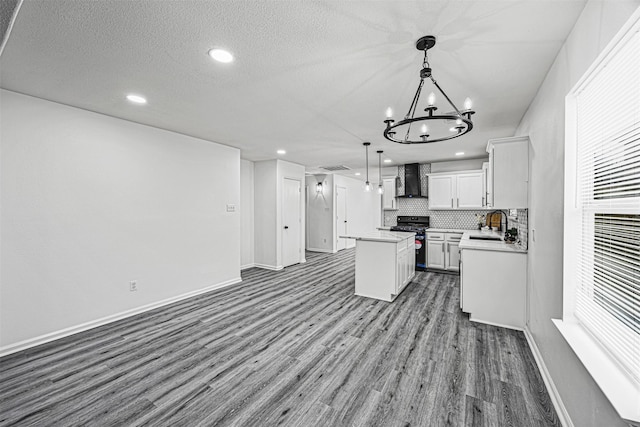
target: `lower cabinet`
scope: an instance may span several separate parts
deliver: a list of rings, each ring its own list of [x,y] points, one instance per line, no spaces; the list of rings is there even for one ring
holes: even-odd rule
[[[462,233],[444,232],[426,232],[427,248],[427,268],[434,269],[438,269],[448,271],[459,272],[459,262],[460,258],[459,245]]]
[[[407,284],[408,284],[415,274],[415,239],[411,238],[397,244],[397,264],[396,271],[397,275],[396,286],[396,295],[400,293]]]
[[[526,253],[518,253],[465,249],[461,250],[461,310],[470,314],[470,320],[509,328],[522,329],[525,325],[525,295],[526,285],[527,257]]]

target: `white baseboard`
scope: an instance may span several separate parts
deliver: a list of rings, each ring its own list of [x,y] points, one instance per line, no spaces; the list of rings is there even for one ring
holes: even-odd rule
[[[251,268],[256,267],[256,264],[254,263],[249,263],[251,264],[246,264],[241,266],[240,269],[241,270],[243,270]]]
[[[307,248],[306,250],[311,252],[330,253],[330,254],[337,253],[337,251],[332,250],[328,249],[312,248]]]
[[[528,327],[525,327],[523,331],[542,377],[558,417],[563,427],[574,427],[567,410],[563,403],[559,393],[552,379],[539,350]]]
[[[214,290],[239,283],[243,280],[239,277],[222,282],[194,291],[142,306],[98,319],[74,326],[9,345],[0,348],[0,357],[1,357],[72,335],[145,312]]]
[[[473,318],[472,319],[471,314],[469,320],[477,323],[481,323],[489,325],[494,326],[520,331],[524,331],[525,330],[521,327],[514,326],[510,325],[502,324],[494,322],[485,321],[480,319]]]
[[[255,263],[254,266],[258,268],[261,268],[274,271],[278,271],[283,269],[285,267],[281,266],[274,266],[265,264]]]

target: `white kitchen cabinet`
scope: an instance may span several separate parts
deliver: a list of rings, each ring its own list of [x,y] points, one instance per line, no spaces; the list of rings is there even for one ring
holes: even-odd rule
[[[450,271],[454,271],[459,272],[459,266],[460,254],[459,245],[462,235],[462,234],[447,233],[445,237],[445,264],[444,269]]]
[[[444,251],[444,241],[431,241],[427,240],[427,268],[443,269],[445,268]]]
[[[526,253],[504,252],[485,250],[474,250],[465,248],[461,250],[461,302],[462,310],[470,314],[470,320],[493,325],[517,329],[522,329],[525,325]]]
[[[439,232],[426,232],[427,248],[427,268],[458,272],[459,270],[459,243],[463,233],[457,233],[449,232],[445,233]]]
[[[452,210],[463,209],[480,209],[484,207],[483,200],[483,188],[484,174],[480,169],[479,171],[468,171],[451,174],[433,174],[429,175],[429,208],[433,210],[442,209]]]
[[[456,186],[456,207],[459,209],[475,209],[484,207],[482,194],[483,188],[483,175],[481,171],[470,173],[468,173],[457,175]]]
[[[504,209],[528,208],[528,158],[529,138],[525,136],[489,140],[487,147],[489,155],[489,172],[487,182],[490,203],[489,207]]]
[[[396,178],[394,177],[392,178],[383,178],[383,186],[384,192],[382,197],[384,210],[397,210],[397,195]]]
[[[428,197],[430,209],[454,209],[453,199],[455,179],[452,175],[432,175],[428,177],[428,184],[429,192]]]

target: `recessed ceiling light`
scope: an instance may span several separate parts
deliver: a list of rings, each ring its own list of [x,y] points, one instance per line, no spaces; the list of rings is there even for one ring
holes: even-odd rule
[[[223,49],[217,48],[210,49],[208,53],[210,57],[219,62],[225,63],[229,63],[233,61],[234,59],[233,55],[229,52]]]
[[[457,156],[461,156],[465,154],[464,152],[456,152],[455,155]]]
[[[384,163],[390,163],[393,161],[390,159],[386,159],[385,158]]]
[[[282,149],[278,150],[277,149],[277,154],[282,155],[286,154],[286,151]]]
[[[139,104],[146,104],[147,102],[147,100],[143,97],[139,95],[132,94],[128,94],[125,98],[131,102]]]
[[[355,176],[359,176],[362,174],[358,172],[357,173],[356,171]]]

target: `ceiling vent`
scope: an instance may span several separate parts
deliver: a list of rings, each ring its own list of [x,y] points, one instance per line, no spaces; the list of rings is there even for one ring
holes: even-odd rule
[[[336,166],[325,166],[319,167],[322,169],[333,172],[337,171],[341,171],[350,170],[350,168],[346,166],[342,165],[338,165]]]

